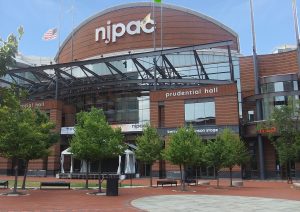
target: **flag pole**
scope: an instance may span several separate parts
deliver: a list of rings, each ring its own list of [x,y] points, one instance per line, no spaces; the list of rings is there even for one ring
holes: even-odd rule
[[[256,49],[256,40],[254,24],[254,19],[253,4],[253,0],[250,0],[251,20],[252,37],[253,41],[253,60],[255,87],[255,95],[259,95],[260,93],[259,71],[258,61]],[[265,179],[265,173],[264,150],[263,146],[262,135],[261,134],[257,134],[258,146],[259,155],[260,179]],[[257,98],[256,103],[256,121],[260,121],[264,118],[262,118],[262,113],[261,100]]]
[[[63,0],[61,0],[60,3],[60,11],[59,18],[58,33],[57,31],[58,35],[58,52],[60,51],[61,43],[61,30],[63,15]],[[59,63],[59,55],[57,58],[57,63]]]
[[[153,51],[156,51],[156,29],[155,14],[155,1],[152,2],[153,10],[153,16],[154,26],[153,41]],[[157,69],[156,71],[157,67],[156,69],[157,64],[156,57],[155,55],[153,59],[154,67],[154,90],[157,90]]]
[[[297,10],[297,5],[296,0],[293,0],[292,3],[293,12],[294,24],[296,39],[297,47],[297,51],[298,67],[298,76],[300,76],[300,48],[299,31],[298,19]]]
[[[71,10],[72,14],[72,32],[71,37],[72,35],[71,42],[71,61],[72,63],[74,59],[73,56],[74,58],[73,53],[74,40],[73,42],[74,38],[74,0],[72,2],[72,8],[71,6],[72,12]],[[72,73],[72,68],[71,70],[71,75]]]
[[[161,2],[161,9],[160,13],[161,11],[160,17],[161,15],[161,23],[160,27],[161,35],[160,37],[161,41],[161,51],[163,48],[163,15],[162,17],[163,13],[163,9],[162,4]]]

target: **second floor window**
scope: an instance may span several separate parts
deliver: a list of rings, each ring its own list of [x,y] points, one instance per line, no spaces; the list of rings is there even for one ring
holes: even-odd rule
[[[190,100],[185,102],[185,124],[187,125],[191,124],[195,126],[200,125],[215,125],[216,121],[215,112],[215,103],[213,99],[202,99],[200,100]]]

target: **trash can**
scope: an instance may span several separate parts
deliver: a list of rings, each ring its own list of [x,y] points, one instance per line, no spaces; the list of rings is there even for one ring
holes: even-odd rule
[[[114,175],[107,177],[107,183],[106,192],[106,196],[118,196],[118,185],[119,175]]]

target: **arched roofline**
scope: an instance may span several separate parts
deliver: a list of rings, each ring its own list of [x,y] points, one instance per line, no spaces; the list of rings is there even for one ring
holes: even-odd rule
[[[94,19],[98,17],[106,14],[116,10],[128,8],[137,7],[151,6],[154,4],[150,2],[140,2],[136,3],[132,3],[124,4],[112,7],[109,8],[95,14],[88,18],[82,22],[69,34],[60,47],[55,57],[56,61],[60,52],[71,38],[72,38],[72,35],[76,33],[82,27]],[[235,32],[230,28],[218,21],[210,17],[203,14],[187,8],[169,4],[162,4],[163,8],[172,9],[188,13],[199,17],[215,24],[228,32],[237,38],[238,51],[238,53],[240,48],[239,45],[239,38],[237,33]]]

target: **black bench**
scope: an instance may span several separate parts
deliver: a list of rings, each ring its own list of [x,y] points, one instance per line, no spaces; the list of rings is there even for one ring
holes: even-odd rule
[[[8,181],[4,180],[0,180],[0,185],[4,187],[2,188],[8,188]]]
[[[70,182],[59,181],[57,182],[41,182],[40,184],[40,188],[41,190],[43,186],[49,187],[53,186],[54,187],[68,187],[69,190],[70,188]]]
[[[196,186],[196,179],[186,179],[185,182],[186,183],[189,185],[191,184],[195,184]]]
[[[157,188],[159,184],[160,185],[163,187],[165,185],[171,185],[172,187],[173,184],[177,186],[177,181],[175,180],[158,180],[157,183]]]

